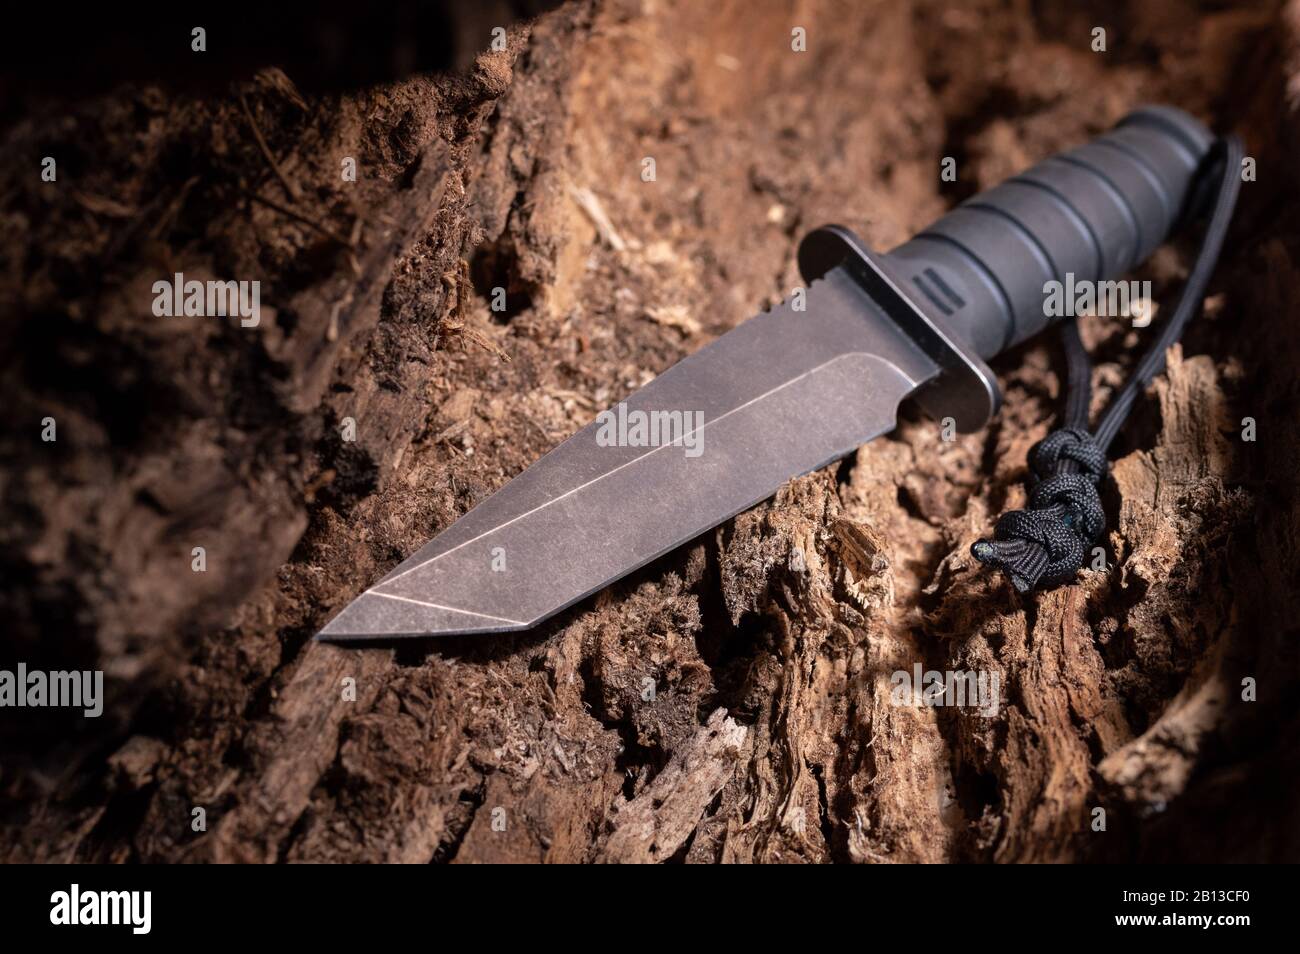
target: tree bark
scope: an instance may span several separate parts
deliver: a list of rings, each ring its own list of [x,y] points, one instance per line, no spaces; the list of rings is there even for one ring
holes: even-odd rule
[[[96,721],[29,713],[0,727],[0,856],[7,860],[164,861],[889,861],[1292,860],[1299,858],[1297,668],[1297,339],[1289,320],[1300,277],[1296,183],[1300,15],[1295,4],[1226,11],[1205,3],[1193,29],[1164,9],[1112,13],[1109,53],[1088,48],[1095,13],[994,3],[784,4],[574,2],[509,28],[506,50],[485,50],[467,70],[333,93],[308,90],[275,68],[214,94],[133,85],[9,122],[1,182],[4,393],[13,429],[3,437],[3,668],[103,668],[109,680],[107,713]],[[309,637],[369,584],[599,411],[799,284],[793,249],[808,228],[839,220],[881,250],[896,246],[956,201],[1104,128],[1143,101],[1169,101],[1244,135],[1256,163],[1205,309],[1113,449],[1104,558],[1070,585],[1026,598],[973,562],[968,546],[1022,500],[1026,450],[1054,426],[1065,370],[1049,342],[1036,342],[996,361],[1006,406],[986,430],[946,442],[938,424],[907,411],[898,429],[528,633],[355,650],[314,643]],[[262,323],[152,316],[150,285],[173,275],[262,281]],[[996,676],[996,706],[899,705],[894,676],[915,668]],[[1150,333],[1095,316],[1083,321],[1100,409]],[[1167,302],[1188,270],[1191,244],[1163,248],[1140,273]],[[54,184],[31,171],[44,154],[60,159]],[[58,442],[38,440],[44,417],[57,420]],[[938,175],[947,156],[957,159],[957,184]],[[792,28],[806,29],[808,52],[791,49]]]

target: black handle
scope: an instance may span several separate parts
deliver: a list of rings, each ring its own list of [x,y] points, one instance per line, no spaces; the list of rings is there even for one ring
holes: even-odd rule
[[[1209,131],[1193,117],[1171,107],[1151,106],[1130,113],[1114,129],[1091,142],[1051,158],[958,206],[910,241],[884,256],[883,264],[913,299],[986,359],[1040,332],[1052,320],[1044,314],[1044,285],[1072,273],[1076,282],[1115,279],[1152,254],[1194,204],[1197,174],[1214,140]]]

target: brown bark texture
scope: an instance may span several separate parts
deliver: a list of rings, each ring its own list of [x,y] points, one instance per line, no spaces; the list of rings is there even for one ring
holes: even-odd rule
[[[736,862],[1300,860],[1297,580],[1300,237],[1300,4],[948,2],[575,1],[508,27],[505,50],[483,50],[466,70],[316,92],[273,65],[212,93],[136,83],[12,119],[5,127],[0,189],[3,392],[0,663],[106,671],[104,716],[5,710],[0,721],[0,859],[17,861]],[[973,563],[967,548],[1024,497],[1025,456],[1062,408],[1063,365],[1051,340],[1034,342],[995,361],[1006,405],[987,429],[946,442],[937,424],[909,410],[896,430],[528,633],[348,650],[309,639],[348,600],[594,415],[801,283],[792,254],[803,231],[834,220],[889,250],[967,195],[1101,131],[1141,102],[1171,102],[1243,137],[1256,164],[1204,309],[1113,447],[1104,568],[1087,567],[1073,584],[1025,598]],[[261,279],[263,322],[153,317],[151,283],[172,276]],[[997,710],[895,704],[890,676],[915,667],[997,674]],[[1100,409],[1151,332],[1114,319],[1084,319]],[[1163,248],[1138,274],[1167,302],[1188,272],[1195,235]],[[60,156],[57,183],[33,173],[43,155]],[[57,420],[58,442],[40,441],[42,418]],[[791,50],[792,27],[806,29],[808,52]],[[1091,50],[1093,27],[1107,28],[1107,52]],[[958,161],[955,184],[938,174],[946,156]]]

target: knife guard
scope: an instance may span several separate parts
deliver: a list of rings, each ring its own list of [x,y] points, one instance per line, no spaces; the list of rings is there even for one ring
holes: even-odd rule
[[[1200,122],[1176,108],[1149,105],[1127,115],[1109,133],[1051,158],[962,203],[906,243],[883,256],[871,252],[850,230],[834,225],[812,231],[799,246],[798,261],[805,280],[811,282],[835,266],[844,265],[875,303],[945,371],[913,396],[936,419],[952,417],[962,432],[981,428],[998,408],[1000,396],[995,377],[983,361],[1041,332],[1053,320],[1043,312],[1046,283],[1114,280],[1147,258],[1177,226],[1198,214],[1204,199],[1199,187],[1214,138]]]

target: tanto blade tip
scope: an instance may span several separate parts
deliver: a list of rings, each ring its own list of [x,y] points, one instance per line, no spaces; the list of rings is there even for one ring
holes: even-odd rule
[[[346,607],[315,635],[314,640],[328,642],[348,642],[408,637],[426,637],[519,631],[531,627],[531,622],[501,618],[457,609],[452,607],[379,593],[372,589],[363,593]]]

